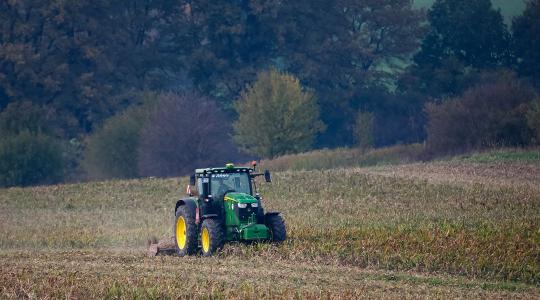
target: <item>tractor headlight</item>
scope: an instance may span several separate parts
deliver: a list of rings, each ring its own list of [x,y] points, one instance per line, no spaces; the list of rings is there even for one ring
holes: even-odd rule
[[[258,203],[253,203],[252,202],[251,207],[256,208],[258,207]]]
[[[247,204],[245,203],[238,203],[238,207],[241,208],[246,208],[247,206]]]

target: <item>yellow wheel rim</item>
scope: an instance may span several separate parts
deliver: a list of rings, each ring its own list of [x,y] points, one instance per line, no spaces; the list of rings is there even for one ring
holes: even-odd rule
[[[208,229],[205,227],[203,227],[201,234],[201,239],[202,247],[204,252],[208,252],[210,247],[210,239]]]
[[[177,244],[180,249],[184,249],[184,248],[186,244],[186,223],[183,217],[179,217],[177,220],[176,225],[176,240]]]

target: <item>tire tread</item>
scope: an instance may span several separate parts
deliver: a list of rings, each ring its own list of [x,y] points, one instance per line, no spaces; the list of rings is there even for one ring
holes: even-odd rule
[[[195,221],[195,212],[186,205],[178,206],[175,216],[175,221],[173,229],[174,238],[176,253],[180,256],[191,255],[195,254],[197,249],[198,227]],[[181,216],[183,216],[186,222],[186,247],[183,249],[179,249],[176,240],[176,220]]]
[[[266,218],[266,224],[269,229],[270,229],[271,233],[271,241],[275,243],[281,243],[286,240],[286,228],[284,220],[281,215],[277,214],[273,214],[271,215],[267,215]]]
[[[224,233],[221,224],[222,223],[215,219],[205,219],[202,224],[201,229],[202,233],[202,228],[207,227],[210,238],[210,242],[209,251],[205,253],[201,246],[201,251],[203,256],[212,256],[216,252],[222,248],[224,243]]]

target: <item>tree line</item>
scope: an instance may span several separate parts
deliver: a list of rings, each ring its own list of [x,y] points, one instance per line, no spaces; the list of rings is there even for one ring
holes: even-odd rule
[[[527,1],[527,9],[508,26],[489,0],[437,0],[427,12],[416,8],[410,0],[369,1],[365,0],[319,1],[193,0],[189,1],[153,0],[106,1],[40,1],[19,0],[0,2],[0,184],[5,186],[34,184],[91,178],[116,178],[146,176],[170,176],[186,174],[192,167],[251,157],[268,157],[326,147],[351,146],[371,147],[425,141],[430,153],[449,153],[496,145],[526,145],[539,142],[537,90],[540,85],[540,0]],[[486,120],[480,124],[466,122],[472,118]]]

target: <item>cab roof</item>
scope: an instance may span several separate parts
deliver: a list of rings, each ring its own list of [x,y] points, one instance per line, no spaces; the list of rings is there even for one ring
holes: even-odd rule
[[[222,167],[206,168],[196,169],[195,172],[196,174],[221,173],[227,173],[248,172],[252,172],[253,170],[252,168],[248,167],[236,167],[227,165],[226,167]]]

